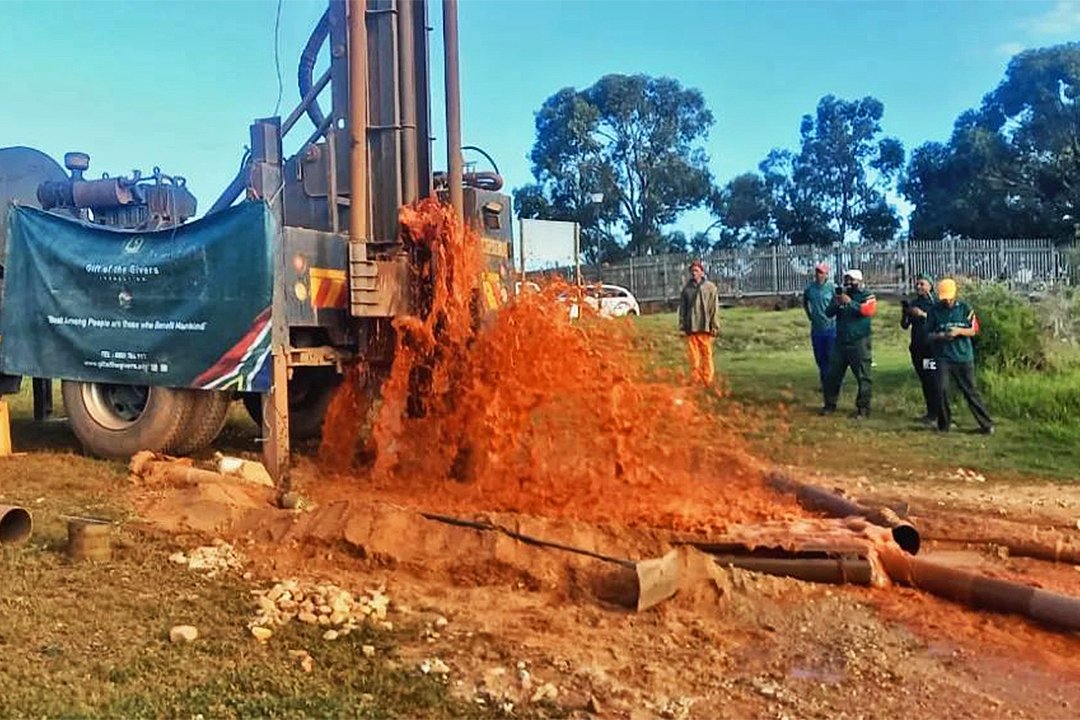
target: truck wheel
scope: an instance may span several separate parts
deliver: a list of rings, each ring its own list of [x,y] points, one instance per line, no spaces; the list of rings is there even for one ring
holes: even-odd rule
[[[170,452],[179,455],[188,455],[199,451],[207,447],[218,437],[226,422],[232,400],[231,393],[205,390],[186,390],[191,397],[189,412],[182,425],[182,431]]]
[[[320,367],[318,368],[297,369],[289,384],[290,438],[294,441],[300,441],[320,438],[324,419],[334,393],[341,380],[341,376],[332,368]],[[241,399],[250,417],[261,430],[262,424],[262,395],[258,393],[244,393]]]
[[[70,426],[87,452],[96,456],[115,459],[127,459],[140,450],[166,452],[178,442],[180,433],[184,431],[184,419],[189,416],[192,397],[187,391],[169,388],[72,381],[62,381],[62,397]]]

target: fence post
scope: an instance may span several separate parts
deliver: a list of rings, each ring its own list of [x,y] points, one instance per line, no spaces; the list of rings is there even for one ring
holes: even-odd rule
[[[774,244],[772,247],[772,263],[773,285],[774,293],[779,296],[780,294],[780,285],[778,257],[778,247]]]
[[[956,236],[949,236],[949,262],[948,275],[956,275]]]
[[[633,256],[631,255],[629,259],[629,288],[632,294],[636,296],[637,294],[635,287],[634,275],[634,271]]]

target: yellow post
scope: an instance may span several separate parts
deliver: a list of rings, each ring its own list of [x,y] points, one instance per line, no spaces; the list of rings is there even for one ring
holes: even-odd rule
[[[10,427],[10,415],[8,403],[3,397],[0,397],[0,457],[10,457],[12,454],[12,449]]]

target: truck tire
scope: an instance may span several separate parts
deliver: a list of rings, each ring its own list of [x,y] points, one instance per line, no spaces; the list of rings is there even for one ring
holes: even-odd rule
[[[183,428],[170,452],[177,455],[188,455],[202,450],[211,444],[218,437],[226,422],[232,400],[231,393],[205,390],[186,390],[191,397],[189,413],[182,424]]]
[[[175,446],[184,430],[184,419],[190,416],[191,394],[184,390],[156,387],[71,381],[62,381],[62,396],[70,426],[86,451],[95,456],[113,459],[127,459],[140,450],[164,452]]]
[[[290,440],[301,441],[321,438],[322,425],[328,408],[341,377],[333,368],[320,367],[298,369],[289,383]],[[242,401],[250,417],[261,430],[262,424],[262,395],[258,393],[245,393],[242,397]]]

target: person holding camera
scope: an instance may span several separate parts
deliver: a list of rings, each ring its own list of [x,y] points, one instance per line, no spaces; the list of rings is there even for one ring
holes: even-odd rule
[[[950,383],[954,381],[966,399],[967,403],[979,426],[979,432],[989,435],[994,433],[994,424],[986,409],[975,383],[973,338],[979,333],[979,323],[974,311],[969,305],[957,299],[958,289],[955,280],[946,277],[938,283],[937,290],[938,301],[932,308],[926,320],[927,332],[934,349],[937,425],[939,432],[947,432],[951,426],[951,411],[947,396]]]
[[[833,289],[828,280],[830,267],[823,261],[814,267],[815,275],[814,280],[807,285],[803,293],[803,308],[811,325],[811,344],[819,374],[820,387],[824,389],[828,368],[828,364],[836,338],[835,318],[828,316],[825,312],[833,297]]]
[[[916,278],[915,288],[917,293],[913,299],[902,300],[901,328],[910,329],[909,353],[915,372],[920,381],[925,407],[925,414],[920,420],[924,425],[933,426],[937,420],[936,399],[937,395],[934,365],[934,351],[927,328],[927,319],[935,303],[932,284],[932,277],[921,272]]]
[[[857,269],[850,269],[843,274],[843,285],[835,288],[834,296],[825,311],[827,315],[836,319],[837,342],[829,361],[829,369],[823,391],[824,404],[820,414],[827,415],[835,412],[842,382],[849,367],[858,384],[855,413],[851,417],[857,420],[864,420],[870,416],[872,386],[871,371],[872,357],[871,336],[872,332],[871,319],[876,312],[876,296],[863,286],[863,273]]]

